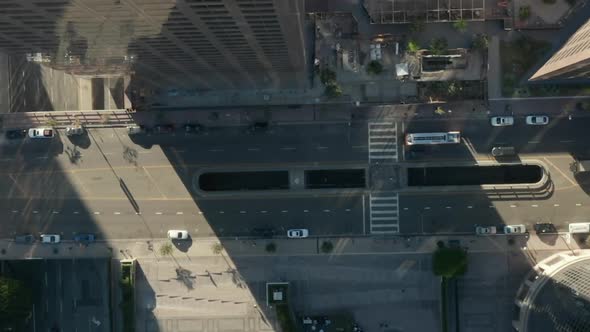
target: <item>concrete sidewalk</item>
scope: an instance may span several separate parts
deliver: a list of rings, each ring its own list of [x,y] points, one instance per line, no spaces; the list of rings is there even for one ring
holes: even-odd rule
[[[294,240],[290,239],[256,239],[258,240],[235,238],[228,239],[206,238],[194,238],[187,250],[175,248],[173,255],[176,260],[190,259],[190,257],[207,257],[220,256],[212,250],[215,244],[221,243],[224,249],[221,254],[228,257],[237,256],[306,256],[325,255],[320,248],[324,241],[331,241],[335,250],[329,255],[371,255],[380,254],[384,255],[417,254],[431,253],[436,250],[439,240],[446,244],[450,240],[458,240],[461,246],[474,253],[489,252],[527,251],[530,256],[536,259],[539,255],[546,256],[547,252],[574,251],[582,249],[573,239],[569,239],[569,233],[560,234],[542,235],[542,239],[533,234],[529,236],[507,236],[503,235],[489,236],[462,235],[450,236],[417,236],[371,237],[345,237],[311,238]],[[116,240],[100,241],[86,247],[78,245],[68,240],[56,245],[44,245],[37,242],[32,245],[15,244],[13,240],[0,240],[3,259],[28,259],[43,258],[68,259],[89,257],[112,257],[118,259],[141,259],[168,260],[159,254],[159,249],[164,243],[169,243],[169,239],[154,239]],[[276,253],[266,253],[265,246],[271,242],[276,243]],[[513,244],[508,243],[510,238],[514,239]]]

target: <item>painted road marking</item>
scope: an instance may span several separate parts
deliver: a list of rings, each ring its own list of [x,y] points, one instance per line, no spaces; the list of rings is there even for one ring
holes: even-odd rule
[[[468,209],[472,209],[474,207],[472,206],[467,206]]]
[[[251,151],[260,151],[260,148],[249,148],[246,150]]]
[[[451,209],[453,207],[449,206],[444,207],[447,209]]]
[[[96,215],[100,215],[100,212],[96,211],[93,213]]]
[[[294,147],[281,147],[280,150],[296,150],[296,148]]]
[[[557,204],[552,205],[555,207],[559,207],[561,205]]]
[[[369,163],[374,162],[398,162],[397,122],[368,122],[368,151]]]
[[[179,211],[175,213],[178,215],[183,215],[183,212]]]
[[[158,215],[162,215],[162,212],[157,212],[154,214]]]
[[[240,214],[245,214],[247,212],[245,211],[240,211]]]
[[[399,195],[394,192],[381,192],[370,194],[369,201],[370,229],[370,234],[395,234],[399,233]]]
[[[514,205],[510,205],[511,208],[515,208],[518,206]]]
[[[582,204],[580,203],[576,203],[576,206],[582,206]]]
[[[533,204],[530,206],[535,208],[539,206],[536,204]]]
[[[122,213],[118,212],[114,212],[115,215],[119,215]]]

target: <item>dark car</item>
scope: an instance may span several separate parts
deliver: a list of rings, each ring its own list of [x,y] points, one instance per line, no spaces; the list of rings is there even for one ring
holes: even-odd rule
[[[24,234],[15,237],[15,242],[21,244],[29,244],[34,242],[34,236],[30,234]]]
[[[198,133],[202,132],[204,128],[203,127],[202,125],[193,123],[189,123],[184,125],[185,131],[187,133]]]
[[[554,234],[558,233],[558,232],[555,226],[551,223],[538,223],[534,225],[534,228],[537,234]]]
[[[80,233],[75,236],[74,241],[80,243],[91,243],[95,241],[95,235],[90,233]]]
[[[268,238],[272,238],[275,234],[275,232],[272,228],[260,227],[261,228],[256,228],[252,229],[252,235],[256,237]]]
[[[5,137],[8,139],[22,139],[26,137],[27,135],[27,130],[25,129],[16,129],[12,130],[9,130],[5,132]]]
[[[158,134],[164,134],[171,133],[173,132],[175,128],[173,124],[164,124],[160,125],[156,125],[154,128],[154,132]]]

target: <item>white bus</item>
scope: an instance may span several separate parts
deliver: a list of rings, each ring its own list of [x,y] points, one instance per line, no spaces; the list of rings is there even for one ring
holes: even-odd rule
[[[422,145],[445,144],[455,144],[460,143],[461,135],[460,137],[460,132],[456,131],[451,132],[425,133],[410,133],[406,134],[405,139],[405,145]]]

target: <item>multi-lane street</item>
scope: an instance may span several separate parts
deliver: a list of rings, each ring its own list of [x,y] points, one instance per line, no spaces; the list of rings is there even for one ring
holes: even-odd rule
[[[272,227],[279,235],[291,227],[308,227],[314,235],[422,233],[441,232],[471,232],[474,224],[505,224],[551,221],[562,227],[570,221],[583,219],[590,204],[584,179],[573,175],[569,168],[573,154],[583,156],[590,151],[590,144],[582,138],[590,122],[590,118],[554,119],[546,126],[525,126],[523,118],[517,118],[514,127],[493,128],[487,119],[458,119],[444,117],[438,120],[387,120],[385,126],[382,119],[370,125],[364,120],[350,124],[305,124],[273,126],[266,132],[248,132],[242,127],[217,128],[198,135],[189,135],[179,130],[172,134],[137,136],[130,138],[123,128],[89,129],[88,135],[72,138],[62,135],[47,141],[3,141],[0,178],[1,213],[8,222],[0,231],[6,238],[21,232],[58,232],[69,238],[73,233],[91,231],[108,238],[163,237],[169,228],[190,229],[192,236],[251,236],[253,228]],[[522,160],[539,160],[545,165],[553,183],[545,193],[502,193],[488,192],[439,194],[428,190],[419,193],[375,192],[348,192],[337,193],[288,191],[276,194],[226,193],[220,196],[205,195],[197,190],[196,174],[207,169],[240,169],[244,168],[285,169],[300,166],[317,168],[364,164],[379,162],[403,166],[411,162],[495,162],[490,153],[491,147],[501,144],[515,146]],[[461,144],[438,146],[414,154],[402,145],[404,132],[426,132],[460,130],[464,139]],[[384,136],[393,136],[397,144],[380,144]]]

